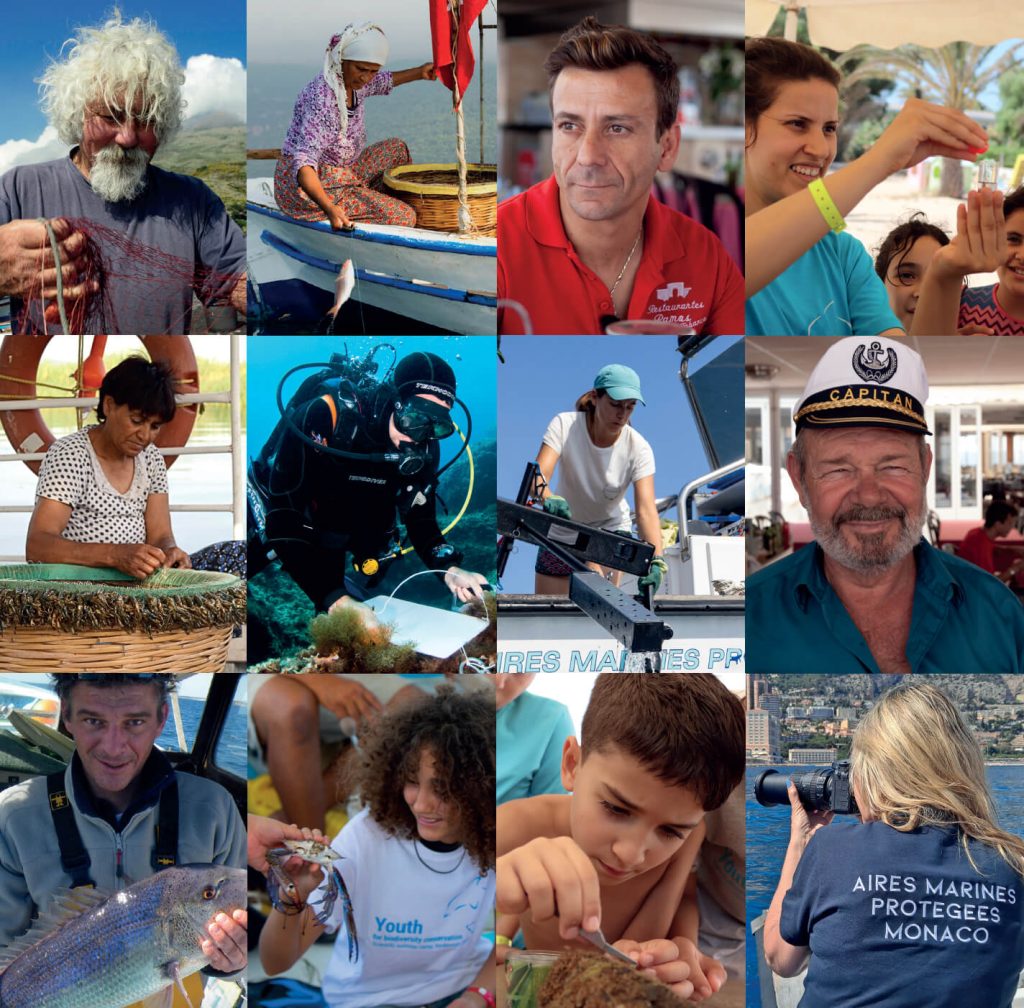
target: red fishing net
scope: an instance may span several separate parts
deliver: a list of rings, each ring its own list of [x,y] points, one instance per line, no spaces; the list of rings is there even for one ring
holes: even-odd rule
[[[134,240],[116,229],[82,218],[65,218],[73,230],[85,236],[85,248],[79,255],[83,264],[77,279],[63,282],[63,290],[94,281],[97,289],[76,300],[63,298],[68,334],[97,333],[136,333],[142,330],[136,322],[146,305],[184,287],[189,288],[204,307],[228,304],[232,291],[243,274],[217,272],[199,264]],[[42,278],[24,300],[12,332],[45,335],[61,332],[63,325],[57,300],[42,298]],[[186,310],[167,330],[171,333],[188,333],[189,314]],[[41,268],[46,256],[45,250],[41,256]]]

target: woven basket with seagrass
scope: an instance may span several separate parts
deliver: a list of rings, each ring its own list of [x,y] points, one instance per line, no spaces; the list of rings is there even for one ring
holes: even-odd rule
[[[119,571],[67,565],[0,565],[0,671],[24,672],[83,671],[140,672],[222,672],[233,627],[246,619],[245,582],[233,575],[214,572],[166,569],[157,571],[141,582]]]
[[[418,227],[437,231],[458,232],[458,169],[456,164],[410,164],[388,169],[383,176],[383,184],[387,192],[411,206],[416,211]],[[486,236],[496,236],[496,165],[468,164],[467,169],[467,199],[473,223],[479,234]]]

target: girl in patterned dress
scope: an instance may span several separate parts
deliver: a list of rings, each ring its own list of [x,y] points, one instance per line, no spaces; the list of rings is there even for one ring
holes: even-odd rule
[[[298,220],[329,221],[334,230],[351,229],[354,220],[415,227],[415,212],[405,203],[379,191],[382,175],[389,168],[410,163],[409,147],[400,138],[389,138],[365,147],[364,101],[371,96],[391,94],[393,87],[416,80],[435,80],[437,75],[432,62],[398,72],[381,71],[390,47],[381,27],[368,22],[358,26],[350,24],[329,40],[322,72],[302,90],[296,102],[291,123],[275,171],[275,197],[281,211]]]

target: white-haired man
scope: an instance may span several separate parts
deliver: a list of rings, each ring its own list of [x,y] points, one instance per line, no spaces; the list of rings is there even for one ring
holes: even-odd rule
[[[891,339],[847,337],[830,346],[817,365],[793,414],[797,433],[786,465],[817,541],[751,576],[747,581],[746,665],[750,673],[1020,673],[1024,672],[1024,607],[998,580],[975,565],[930,546],[920,535],[927,516],[926,489],[932,458],[924,412],[928,389],[923,360],[914,350]]]
[[[137,19],[125,22],[116,14],[100,27],[79,29],[62,59],[52,62],[41,79],[43,108],[62,141],[72,146],[67,158],[15,167],[0,178],[0,294],[14,298],[15,332],[55,332],[63,326],[54,304],[61,292],[73,332],[184,333],[190,328],[193,292],[204,303],[228,303],[245,313],[245,239],[215,194],[201,180],[151,166],[152,155],[179,127],[184,106],[180,91],[184,78],[176,49],[154,24]]]

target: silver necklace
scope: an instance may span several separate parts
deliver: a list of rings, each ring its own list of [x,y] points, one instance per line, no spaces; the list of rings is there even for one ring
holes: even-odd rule
[[[454,866],[450,869],[443,871],[430,866],[423,858],[418,849],[418,840],[414,838],[414,851],[417,858],[423,866],[433,873],[445,875],[450,874],[457,870],[464,859],[466,851],[463,846],[462,854]]]
[[[615,291],[622,279],[640,243],[642,236],[642,226],[630,251],[618,275],[609,292],[613,299]]]

